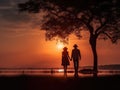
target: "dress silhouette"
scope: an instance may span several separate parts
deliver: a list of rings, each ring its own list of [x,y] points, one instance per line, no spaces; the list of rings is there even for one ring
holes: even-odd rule
[[[67,73],[67,66],[70,65],[70,61],[69,63],[70,59],[69,54],[68,55],[67,47],[64,47],[62,53],[62,64],[61,65],[63,66],[64,70],[64,74],[66,77]]]
[[[76,47],[78,47],[76,43],[73,47],[74,47],[73,51],[72,49],[71,60],[73,60],[74,67],[75,73],[74,75],[76,76],[74,77],[78,76],[79,63],[79,62],[81,59],[81,55],[80,50]]]

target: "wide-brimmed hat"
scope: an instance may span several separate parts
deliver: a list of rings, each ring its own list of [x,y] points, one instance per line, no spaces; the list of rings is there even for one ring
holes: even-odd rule
[[[69,48],[65,47],[64,46],[63,50],[67,50]]]
[[[78,45],[76,44],[74,44],[73,47],[78,47]]]

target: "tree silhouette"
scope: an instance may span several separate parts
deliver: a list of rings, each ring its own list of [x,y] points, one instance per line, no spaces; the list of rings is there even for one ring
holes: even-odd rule
[[[74,33],[77,37],[81,38],[80,32],[83,30],[85,31],[86,29],[89,33],[89,42],[91,46],[93,54],[94,60],[94,64],[93,69],[96,75],[98,70],[97,65],[98,67],[98,58],[96,48],[96,43],[99,38],[102,39],[110,39],[112,42],[113,43],[117,42],[118,39],[120,39],[120,1],[118,0],[30,0],[26,2],[18,4],[19,10],[20,11],[27,11],[31,13],[47,13],[43,16],[43,20],[44,20],[41,27],[42,29],[46,30],[46,37],[49,41],[50,40],[55,37],[59,37],[63,39],[63,41],[66,41],[68,37],[71,33]]]

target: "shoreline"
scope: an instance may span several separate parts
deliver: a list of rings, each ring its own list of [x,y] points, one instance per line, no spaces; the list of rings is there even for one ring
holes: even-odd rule
[[[1,76],[5,76],[8,77],[6,76],[11,77],[9,76],[14,77],[22,75],[20,76],[24,75],[29,76],[54,76],[52,77],[56,76],[54,77],[59,76],[57,77],[61,76],[60,77],[64,76],[64,70],[63,69],[59,69],[53,70],[54,69],[44,70],[45,69],[41,70],[43,69],[39,70],[30,70],[32,69],[26,70],[28,69],[22,70],[15,70],[12,69],[8,70],[0,70],[0,78]],[[116,75],[120,75],[120,70],[99,70],[98,73],[98,77],[103,76],[109,76]],[[80,77],[90,77],[88,76],[92,77],[93,75],[93,71],[89,69],[85,69],[84,71],[84,69],[78,72],[78,73]],[[67,76],[70,77],[74,77],[74,70],[68,70],[67,72]]]

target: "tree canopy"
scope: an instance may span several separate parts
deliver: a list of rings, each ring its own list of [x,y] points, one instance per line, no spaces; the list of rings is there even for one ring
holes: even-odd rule
[[[101,38],[105,39],[109,38],[112,42],[116,42],[120,37],[120,27],[119,29],[120,23],[120,1],[118,0],[29,0],[28,2],[24,3],[18,5],[20,11],[27,11],[31,13],[33,13],[46,12],[46,13],[43,20],[44,20],[41,27],[42,29],[46,30],[46,36],[49,40],[57,36],[64,39],[70,34],[74,32],[76,36],[81,37],[80,32],[82,30],[86,30],[90,31],[90,34],[94,34],[94,33]]]

